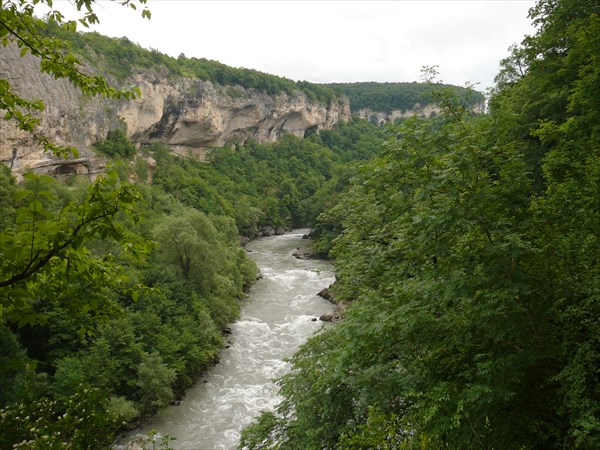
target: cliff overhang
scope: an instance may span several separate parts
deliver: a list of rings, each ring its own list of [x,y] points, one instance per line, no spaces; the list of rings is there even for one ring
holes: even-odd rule
[[[229,142],[243,142],[252,139],[262,142],[274,142],[286,133],[302,137],[350,119],[350,107],[346,97],[337,97],[325,104],[311,102],[303,91],[270,95],[256,89],[239,86],[222,86],[211,82],[181,77],[171,77],[159,71],[140,71],[117,87],[137,87],[141,93],[140,99],[122,101],[86,96],[65,80],[55,79],[39,71],[39,60],[31,55],[21,57],[16,46],[0,47],[0,72],[18,94],[29,99],[41,99],[46,109],[37,115],[41,123],[36,131],[57,144],[77,147],[79,154],[77,158],[62,160],[44,152],[33,135],[19,130],[13,122],[0,120],[0,161],[9,165],[17,176],[29,170],[50,174],[73,173],[86,173],[91,176],[103,170],[106,161],[93,151],[93,145],[106,137],[109,130],[125,126],[130,141],[142,145],[161,143],[170,147],[178,154],[202,158],[210,148],[222,146]]]

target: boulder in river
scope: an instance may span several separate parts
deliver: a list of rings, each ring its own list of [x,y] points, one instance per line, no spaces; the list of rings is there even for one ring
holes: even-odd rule
[[[333,314],[328,313],[326,314],[322,314],[319,318],[319,320],[327,322],[332,322],[334,317]]]
[[[258,237],[264,237],[273,236],[275,233],[275,231],[273,227],[271,226],[265,226],[261,227],[257,234]]]
[[[317,295],[333,303],[335,303],[335,296],[333,292],[331,291],[330,287],[326,288],[325,288],[318,293]]]
[[[314,253],[312,249],[308,246],[303,246],[301,247],[297,247],[295,251],[293,252],[293,256],[298,259],[310,259],[314,258]]]

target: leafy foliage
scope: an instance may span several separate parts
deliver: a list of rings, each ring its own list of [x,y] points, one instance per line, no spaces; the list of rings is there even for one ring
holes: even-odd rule
[[[101,140],[95,145],[95,149],[100,153],[112,157],[117,157],[128,158],[132,156],[136,153],[136,147],[127,137],[125,131],[121,129],[115,129],[109,131],[105,140]]]
[[[592,318],[599,316],[598,228],[599,109],[595,93],[599,88],[598,2],[541,0],[530,13],[540,29],[505,60],[488,116],[470,117],[460,100],[442,93],[439,101],[446,113],[430,120],[410,119],[400,125],[379,156],[363,166],[331,210],[322,216],[331,231],[336,223],[340,226],[332,253],[336,257],[338,297],[352,302],[339,325],[311,340],[292,358],[293,371],[279,381],[284,399],[275,413],[267,413],[245,431],[243,443],[252,448],[596,448],[599,444],[598,346],[600,330]]]
[[[3,213],[0,217],[0,231],[10,226],[14,225],[14,221],[16,217],[15,202],[16,184],[14,178],[12,177],[10,168],[4,164],[0,164],[0,209]]]
[[[138,199],[135,189],[129,184],[120,185],[114,171],[98,178],[90,187],[85,197],[79,202],[71,201],[55,214],[53,210],[58,199],[47,187],[55,183],[50,177],[28,174],[24,176],[30,183],[30,188],[20,189],[16,196],[18,206],[15,226],[4,230],[0,237],[2,260],[0,268],[0,286],[1,290],[0,317],[17,323],[21,326],[47,320],[45,315],[33,312],[33,305],[40,299],[46,298],[69,307],[74,315],[91,311],[102,314],[113,309],[91,295],[82,303],[69,299],[70,290],[64,285],[75,279],[84,284],[89,283],[116,287],[122,281],[122,277],[117,276],[118,268],[109,258],[99,259],[92,257],[82,243],[97,236],[104,239],[113,239],[117,242],[126,242],[126,233],[114,219],[117,213],[127,212],[133,220],[137,219],[135,203]]]
[[[214,362],[223,343],[221,330],[237,316],[243,291],[256,277],[254,264],[240,247],[233,219],[206,215],[184,207],[173,199],[174,211],[144,209],[142,194],[130,184],[122,184],[114,171],[87,187],[67,188],[46,177],[27,175],[25,184],[16,186],[15,203],[17,214],[16,225],[3,231],[2,302],[2,361],[2,403],[21,402],[27,407],[35,401],[68,402],[82,385],[98,389],[102,398],[100,415],[131,423],[169,404],[197,379],[198,375]],[[198,252],[188,273],[182,272],[178,257],[170,252],[172,236],[178,237],[178,230],[194,237],[188,242]],[[127,215],[137,218],[141,212],[151,224],[130,222]],[[5,427],[27,427],[19,414],[17,422],[3,423]],[[156,241],[151,242],[141,234],[153,230]],[[54,421],[55,413],[50,411],[43,420]],[[105,432],[111,436],[116,428],[110,426]],[[8,434],[16,440],[20,434]]]
[[[223,86],[239,85],[247,89],[256,89],[271,95],[285,94],[292,95],[298,90],[303,91],[312,103],[327,103],[340,96],[338,91],[328,86],[302,81],[296,81],[251,69],[231,67],[217,61],[194,57],[188,58],[182,54],[176,59],[153,49],[149,50],[143,48],[126,38],[111,38],[95,33],[74,33],[63,28],[50,27],[47,31],[49,36],[56,36],[70,44],[70,50],[103,72],[111,75],[121,82],[135,74],[139,69],[164,70],[171,77],[181,76],[211,82]]]
[[[2,418],[0,422],[0,444],[2,448],[35,449],[50,449],[55,450],[67,448],[89,449],[108,448],[113,441],[113,434],[117,427],[117,418],[105,413],[106,400],[99,389],[81,386],[75,394],[65,402],[61,404],[45,398],[29,403],[14,404],[0,410]]]
[[[353,111],[364,109],[381,112],[390,112],[394,110],[406,111],[414,109],[418,106],[423,107],[436,102],[432,94],[431,87],[425,83],[387,83],[365,82],[356,82],[354,83],[334,83],[325,85],[342,92],[349,98],[351,107]],[[465,106],[473,107],[484,102],[484,97],[481,93],[467,89],[453,86],[449,86]]]

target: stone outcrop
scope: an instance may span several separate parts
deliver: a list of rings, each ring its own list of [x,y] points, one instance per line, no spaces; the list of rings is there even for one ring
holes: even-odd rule
[[[84,96],[66,80],[57,80],[46,74],[40,72],[38,59],[30,55],[20,58],[18,49],[13,44],[5,48],[0,45],[0,77],[6,80],[15,91],[28,100],[41,99],[46,107],[42,112],[35,111],[31,113],[40,119],[40,124],[35,133],[49,137],[54,144],[74,146],[79,149],[79,155],[69,160],[59,159],[44,152],[32,134],[19,130],[13,121],[0,120],[0,161],[10,166],[17,176],[30,168],[37,172],[57,174],[76,173],[92,174],[97,173],[104,167],[104,161],[89,149],[99,136],[105,137],[109,128],[116,118],[105,113],[100,100]]]
[[[316,258],[315,252],[314,251],[311,244],[303,246],[299,247],[298,247],[292,252],[292,256],[298,259],[304,260]]]
[[[285,228],[281,226],[264,226],[259,229],[257,233],[257,237],[261,237],[276,236],[285,234]]]
[[[351,112],[352,114],[360,118],[368,120],[378,125],[383,125],[387,123],[392,123],[398,119],[416,116],[428,118],[441,112],[441,110],[439,106],[435,104],[429,104],[422,106],[416,103],[415,107],[409,110],[393,110],[388,112],[376,111],[366,108]],[[470,109],[476,113],[485,113],[485,104],[481,102]]]
[[[330,129],[340,121],[348,121],[350,114],[348,102],[335,100],[326,105],[310,103],[300,90],[291,95],[283,94],[272,96],[253,89],[246,89],[240,86],[220,86],[200,80],[181,79],[175,82],[152,80],[146,75],[137,75],[135,82],[142,92],[142,99],[121,105],[118,113],[126,122],[133,141],[146,144],[154,142],[164,142],[178,153],[202,156],[207,148],[221,146],[229,142],[242,142],[252,138],[260,142],[275,142],[286,132],[302,137],[322,129]]]
[[[332,285],[327,288],[325,288],[318,293],[316,294],[319,296],[335,304],[336,303],[334,291],[333,293],[332,289]]]
[[[350,120],[350,108],[346,98],[334,99],[328,104],[311,103],[301,90],[290,94],[269,95],[254,89],[246,89],[240,86],[220,86],[207,81],[182,78],[169,78],[166,73],[144,71],[123,83],[124,87],[139,87],[142,98],[127,102],[85,96],[67,81],[55,79],[39,72],[39,61],[31,55],[21,58],[15,46],[0,48],[0,73],[21,96],[30,99],[41,99],[46,106],[45,111],[35,114],[41,121],[38,131],[56,144],[76,146],[79,150],[79,156],[66,161],[58,159],[44,152],[30,134],[19,131],[12,122],[0,120],[0,161],[10,165],[17,175],[28,169],[48,173],[97,173],[105,164],[91,149],[94,143],[105,138],[109,130],[126,123],[129,139],[138,144],[164,143],[177,153],[187,156],[203,157],[210,147],[221,146],[229,142],[243,142],[249,139],[255,139],[260,142],[274,142],[285,133],[303,136],[333,127],[337,122]]]
[[[332,313],[328,313],[326,314],[322,314],[319,318],[320,321],[331,322],[334,320],[334,316]]]

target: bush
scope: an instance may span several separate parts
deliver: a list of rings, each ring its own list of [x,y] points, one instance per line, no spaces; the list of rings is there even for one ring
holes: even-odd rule
[[[107,156],[112,157],[131,158],[136,152],[136,147],[127,137],[125,131],[121,129],[116,129],[108,132],[107,139],[98,142],[95,146],[96,151]]]

